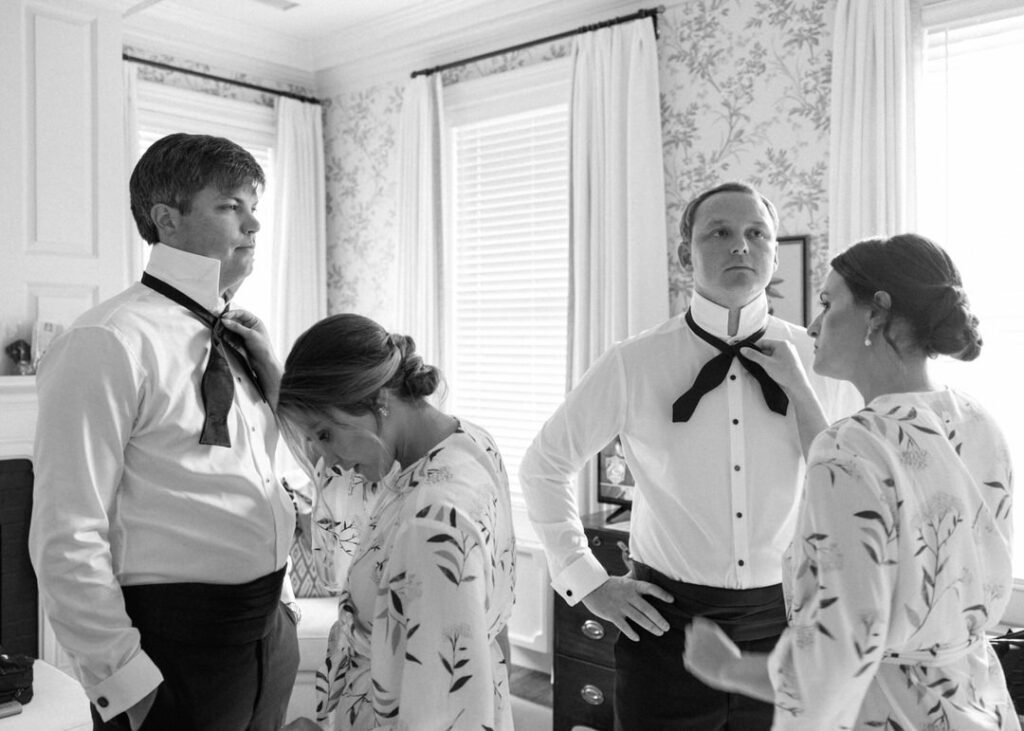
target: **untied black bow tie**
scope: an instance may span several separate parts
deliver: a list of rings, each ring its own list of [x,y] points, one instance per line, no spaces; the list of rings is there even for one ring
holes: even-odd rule
[[[701,398],[723,382],[734,358],[738,358],[740,362],[759,383],[768,408],[774,412],[784,416],[787,412],[789,400],[782,389],[760,365],[743,356],[740,352],[741,348],[754,345],[765,333],[766,326],[749,337],[731,345],[717,338],[701,328],[696,324],[689,309],[685,316],[687,324],[695,334],[721,352],[702,367],[690,389],[676,400],[673,405],[673,422],[687,422],[694,412]]]
[[[215,315],[183,292],[154,276],[144,272],[142,283],[192,312],[213,332],[210,354],[201,382],[201,392],[204,404],[205,417],[199,441],[203,445],[230,447],[231,443],[227,422],[227,417],[233,402],[234,388],[233,376],[227,358],[228,353],[233,355],[243,371],[250,379],[265,401],[265,395],[256,375],[248,361],[243,348],[229,341],[229,337],[234,335],[224,328],[221,315]]]

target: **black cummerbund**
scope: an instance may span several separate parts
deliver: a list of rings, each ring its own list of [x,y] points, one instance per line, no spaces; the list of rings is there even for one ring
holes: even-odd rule
[[[705,617],[717,623],[733,641],[750,641],[779,636],[787,626],[785,605],[781,584],[751,589],[735,590],[692,584],[672,579],[644,564],[633,561],[633,578],[656,584],[674,596],[674,603],[657,602],[656,606],[673,628],[682,629],[695,616]]]
[[[175,583],[122,586],[127,612],[133,623],[142,633],[151,633],[172,641],[190,645],[238,645],[256,641],[265,637],[270,632],[280,598],[285,567],[277,571],[244,584]]]

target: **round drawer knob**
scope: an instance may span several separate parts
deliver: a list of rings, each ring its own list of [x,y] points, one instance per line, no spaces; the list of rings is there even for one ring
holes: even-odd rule
[[[591,539],[591,546],[598,547],[602,545],[602,540],[600,536],[595,535]]]
[[[599,688],[591,684],[587,684],[581,688],[580,693],[583,701],[591,705],[598,706],[602,704],[604,700],[604,694]]]
[[[601,640],[605,635],[605,630],[602,624],[594,620],[587,619],[582,625],[580,629],[583,635],[592,640]]]

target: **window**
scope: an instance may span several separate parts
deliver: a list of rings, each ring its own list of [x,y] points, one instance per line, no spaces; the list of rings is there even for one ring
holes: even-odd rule
[[[177,132],[214,135],[230,139],[248,150],[264,170],[267,183],[258,203],[257,214],[261,227],[257,240],[257,257],[253,272],[245,281],[232,300],[233,305],[253,311],[275,332],[268,303],[271,290],[269,246],[272,242],[273,220],[273,155],[276,142],[276,113],[274,108],[141,80],[137,84],[137,105],[138,151],[141,156],[156,139]],[[145,262],[148,258],[149,245],[136,236],[138,244],[144,250],[138,261]]]
[[[523,454],[544,422],[564,399],[566,383],[568,280],[568,108],[569,68],[567,62],[557,61],[446,88],[444,101],[447,124],[448,176],[451,214],[446,237],[451,276],[446,283],[449,342],[447,353],[451,412],[483,426],[493,435],[502,453],[515,497],[519,491],[518,470]]]
[[[1015,71],[1024,68],[1024,17],[1019,6],[1013,14],[983,19],[954,19],[929,24],[927,37],[923,105],[918,140],[919,200],[919,230],[945,246],[961,271],[972,306],[980,320],[984,346],[979,360],[965,364],[941,358],[936,369],[944,381],[976,396],[1000,423],[1008,440],[1018,475],[1024,467],[1024,421],[1020,420],[1024,399],[1018,365],[1024,361],[1024,321],[1020,313],[1020,275],[1024,268],[1024,247],[1016,233],[1016,213],[1022,205],[1020,170],[1024,168],[1024,140],[1020,120],[1024,118],[1024,100],[1018,92]],[[1024,501],[1018,488],[1015,504],[1015,572],[1024,579]],[[1024,618],[1024,601],[1013,603],[1008,616],[1018,623]]]

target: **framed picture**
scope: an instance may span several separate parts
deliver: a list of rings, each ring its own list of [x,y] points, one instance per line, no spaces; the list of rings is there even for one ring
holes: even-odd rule
[[[597,455],[598,481],[597,503],[616,505],[618,509],[605,519],[610,523],[627,518],[632,502],[635,485],[632,475],[625,460],[621,443],[617,437]]]
[[[808,282],[810,264],[809,235],[777,237],[779,266],[767,289],[770,313],[779,318],[805,327],[810,321],[810,308]]]

